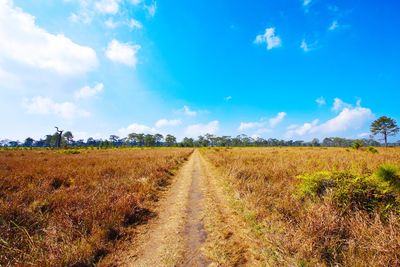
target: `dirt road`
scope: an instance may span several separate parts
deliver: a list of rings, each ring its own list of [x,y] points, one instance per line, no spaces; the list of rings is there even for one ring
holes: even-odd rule
[[[176,178],[168,193],[161,202],[157,210],[158,216],[147,226],[147,230],[136,238],[135,244],[118,265],[127,266],[215,266],[224,265],[229,266],[247,263],[251,258],[247,248],[241,240],[246,237],[242,226],[230,208],[224,192],[212,168],[197,149],[178,173]]]

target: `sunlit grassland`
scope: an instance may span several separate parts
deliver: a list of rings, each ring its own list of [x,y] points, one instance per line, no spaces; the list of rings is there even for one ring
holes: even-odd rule
[[[351,266],[398,266],[400,262],[400,221],[399,216],[400,200],[398,183],[400,179],[400,148],[378,148],[378,154],[367,149],[323,148],[283,148],[223,148],[203,149],[201,153],[220,171],[222,179],[228,183],[234,197],[234,209],[253,227],[257,237],[261,239],[262,251],[266,251],[265,255],[256,255],[262,260],[273,264],[309,266],[319,265],[332,266],[338,265]]]
[[[89,266],[99,261],[107,254],[113,252],[116,243],[130,236],[130,232],[137,225],[144,223],[154,215],[149,207],[152,202],[157,201],[160,191],[169,184],[172,176],[177,169],[188,157],[192,151],[191,149],[173,149],[131,148],[127,149],[68,149],[58,150],[42,149],[0,150],[0,265],[33,264],[37,266],[57,266],[66,265]]]

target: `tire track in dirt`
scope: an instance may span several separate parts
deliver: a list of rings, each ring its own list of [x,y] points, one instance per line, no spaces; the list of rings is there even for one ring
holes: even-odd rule
[[[146,232],[140,235],[135,238],[135,244],[139,244],[130,250],[117,265],[124,266],[208,266],[209,262],[205,256],[203,256],[202,248],[207,236],[202,222],[204,217],[202,206],[203,206],[203,194],[201,190],[202,175],[199,152],[195,151],[178,173],[174,183],[157,210],[158,218],[151,222]]]
[[[203,204],[204,196],[201,190],[203,178],[204,175],[200,163],[199,153],[196,151],[194,155],[194,164],[192,174],[192,182],[189,193],[189,197],[187,209],[187,219],[184,234],[186,238],[186,249],[182,266],[208,266],[209,262],[204,256],[201,249],[207,238],[207,234],[205,230],[203,221],[204,215]]]
[[[187,162],[179,171],[171,188],[156,210],[159,216],[148,224],[145,231],[135,237],[134,243],[127,253],[122,254],[115,266],[192,266],[196,267],[211,266],[262,266],[258,260],[254,258],[251,251],[255,249],[253,241],[249,242],[249,229],[232,208],[222,184],[223,179],[217,176],[217,172],[203,157],[196,149]]]

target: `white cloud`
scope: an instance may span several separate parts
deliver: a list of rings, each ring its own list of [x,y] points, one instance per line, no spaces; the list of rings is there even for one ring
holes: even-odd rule
[[[292,130],[297,128],[300,126],[297,124],[292,124],[288,126],[287,129],[288,130]]]
[[[133,28],[142,29],[143,26],[141,22],[137,20],[133,19],[130,19],[130,20],[128,24],[129,27],[133,29]]]
[[[138,5],[143,1],[141,0],[131,0],[131,3],[134,5]]]
[[[344,108],[349,108],[353,107],[349,104],[345,102],[338,98],[335,98],[334,101],[333,105],[331,109],[332,109],[332,111],[338,112],[342,110]],[[357,106],[359,106],[359,104],[361,103],[357,102]]]
[[[374,115],[370,109],[362,107],[358,105],[359,106],[353,107],[344,107],[340,113],[335,117],[319,125],[319,120],[315,120],[312,122],[303,124],[303,125],[288,131],[286,134],[287,137],[299,136],[303,136],[309,134],[329,134],[340,133],[344,132],[348,130],[356,130],[362,128],[369,120],[373,119]]]
[[[284,118],[285,118],[287,114],[284,112],[279,112],[276,117],[270,119],[269,122],[269,123],[272,128],[276,127],[279,123],[281,123]]]
[[[303,0],[303,6],[306,7],[310,5],[312,1],[313,0]]]
[[[209,133],[210,134],[214,134],[218,131],[219,127],[219,121],[215,120],[216,121],[212,121],[206,124],[199,124],[189,125],[185,130],[185,134],[189,137],[195,137]]]
[[[317,106],[322,106],[326,105],[326,101],[324,97],[323,98],[322,96],[318,98],[314,101],[319,105]]]
[[[79,109],[74,103],[68,102],[57,103],[50,98],[46,97],[37,96],[29,100],[26,99],[23,104],[26,109],[27,109],[28,113],[34,114],[49,115],[56,115],[66,119],[71,119],[77,117],[86,117],[90,116],[90,113],[84,110]]]
[[[231,96],[227,96],[223,99],[225,99],[225,101],[229,101],[232,100],[233,97]]]
[[[127,135],[130,133],[138,133],[153,134],[157,133],[157,131],[156,129],[142,124],[134,123],[125,128],[122,128],[118,130],[119,134],[123,135]]]
[[[309,52],[313,50],[317,49],[318,43],[318,41],[316,41],[312,43],[306,43],[308,42],[304,39],[303,38],[300,44],[300,48],[305,52]]]
[[[110,18],[106,20],[105,23],[105,24],[107,28],[114,29],[118,27],[118,23],[113,21],[113,20],[114,19]]]
[[[255,44],[261,44],[266,43],[267,45],[267,49],[270,50],[276,47],[280,47],[282,42],[281,41],[280,37],[275,35],[275,28],[271,27],[272,28],[266,28],[265,33],[263,34],[257,35],[255,40],[254,41]]]
[[[338,116],[328,121],[314,129],[314,132],[328,133],[343,132],[349,129],[359,129],[364,126],[367,121],[373,118],[373,115],[371,110],[367,108],[360,107],[350,108],[346,107],[340,112]]]
[[[125,25],[132,29],[142,29],[143,27],[142,23],[140,21],[133,19],[126,20],[122,21],[115,21],[111,18],[109,18],[104,22],[106,27],[110,29],[116,29],[117,27]]]
[[[189,107],[185,105],[182,110],[184,114],[188,116],[193,117],[198,115],[198,111],[194,111],[189,108]]]
[[[63,75],[74,75],[88,72],[96,68],[98,64],[96,53],[92,48],[76,44],[72,40],[61,34],[54,35],[41,28],[35,24],[35,17],[14,6],[13,1],[9,0],[2,0],[0,3],[0,16],[1,20],[0,27],[0,68],[9,69],[16,64],[21,66],[34,68],[35,69],[50,70]]]
[[[104,85],[101,83],[99,83],[94,86],[95,87],[85,86],[83,87],[74,93],[74,97],[77,99],[84,99],[92,97],[104,91]]]
[[[263,127],[264,125],[264,123],[262,122],[241,122],[239,127],[238,129],[239,131],[243,131],[256,128]]]
[[[157,8],[157,4],[154,0],[153,3],[149,5],[146,5],[144,6],[146,10],[147,8],[148,14],[152,17],[154,17],[156,13]]]
[[[71,13],[70,17],[69,15],[69,20],[72,22],[77,23],[80,19],[80,17],[75,13]]]
[[[182,121],[177,119],[169,120],[165,119],[162,119],[158,120],[155,124],[156,128],[160,128],[170,126],[177,126],[182,124]]]
[[[319,120],[317,119],[310,123],[305,123],[302,125],[290,130],[286,133],[286,137],[290,138],[297,135],[298,136],[302,136],[310,132],[316,127],[319,122]]]
[[[310,50],[307,43],[306,42],[304,38],[301,43],[300,48],[302,48],[304,52],[308,52]]]
[[[133,45],[126,43],[121,43],[118,41],[114,39],[109,44],[106,51],[106,56],[112,61],[123,64],[133,67],[135,67],[138,61],[137,56],[137,54],[141,47],[140,45]]]
[[[118,13],[119,9],[120,0],[100,0],[95,3],[95,7],[100,13],[109,14],[114,14]]]
[[[268,121],[268,125],[272,128],[276,127],[279,123],[281,123],[286,116],[287,114],[284,112],[279,112],[275,117],[268,119],[268,120],[264,118],[260,119],[260,121],[256,122],[241,122],[239,126],[238,131],[244,131],[252,129],[257,129],[257,134],[265,133],[267,132],[271,132],[272,130],[265,127]]]
[[[69,16],[69,20],[74,23],[81,22],[87,24],[91,23],[95,8],[94,5],[94,0],[63,0],[66,2],[75,2],[79,5],[79,9],[76,14],[74,12]]]
[[[339,27],[339,24],[337,20],[334,20],[330,25],[328,29],[330,30],[328,31],[333,31]]]
[[[155,127],[153,127],[146,125],[142,124],[134,123],[125,128],[118,129],[118,133],[122,135],[127,135],[130,133],[138,133],[153,134],[158,133],[160,132],[160,128],[171,126],[178,126],[182,124],[181,120],[176,119],[170,120],[164,119],[160,119],[155,123]]]

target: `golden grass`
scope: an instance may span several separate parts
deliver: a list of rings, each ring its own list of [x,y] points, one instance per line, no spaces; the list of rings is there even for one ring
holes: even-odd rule
[[[300,182],[299,175],[324,171],[340,171],[349,172],[359,175],[371,175],[384,163],[400,164],[400,149],[379,149],[379,153],[374,154],[367,151],[338,148],[242,148],[227,149],[202,149],[202,154],[222,172],[222,176],[234,189],[235,198],[244,205],[237,205],[238,211],[253,228],[254,232],[259,233],[260,243],[264,251],[271,251],[264,255],[258,256],[268,264],[310,266],[318,265],[329,266],[400,266],[400,220],[397,214],[393,214],[383,218],[379,214],[353,210],[344,212],[334,204],[330,198],[323,198],[317,201],[300,198],[297,194]]]
[[[153,214],[148,204],[157,200],[161,189],[169,184],[173,171],[185,161],[193,150],[189,149],[115,149],[113,150],[81,150],[77,153],[65,153],[61,151],[38,150],[0,151],[0,266],[15,265],[58,266],[62,265],[77,266],[91,266],[112,251],[117,241],[126,236],[130,229],[147,221]]]

